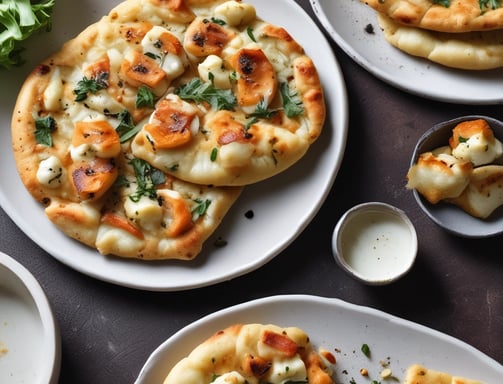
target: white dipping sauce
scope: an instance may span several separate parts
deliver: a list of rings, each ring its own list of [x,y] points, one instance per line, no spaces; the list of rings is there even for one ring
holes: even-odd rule
[[[353,276],[370,284],[384,284],[392,281],[409,270],[415,258],[417,250],[417,238],[413,226],[401,211],[384,204],[365,204],[357,209],[348,211],[337,225],[334,241],[334,249],[337,262]]]

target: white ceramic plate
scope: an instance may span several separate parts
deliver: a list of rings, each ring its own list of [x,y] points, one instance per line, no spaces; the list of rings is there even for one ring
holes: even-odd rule
[[[180,290],[200,287],[227,280],[254,270],[269,261],[294,240],[313,218],[324,201],[333,183],[341,163],[346,142],[348,112],[344,81],[338,64],[326,39],[314,23],[296,3],[290,0],[251,0],[262,18],[279,25],[285,26],[298,41],[306,47],[307,53],[313,57],[325,86],[328,110],[327,121],[323,133],[304,158],[289,170],[269,180],[245,189],[239,200],[227,215],[221,227],[217,229],[215,236],[207,241],[205,250],[194,262],[143,262],[104,256],[66,237],[47,220],[41,207],[29,195],[18,177],[10,144],[10,119],[17,91],[21,85],[28,69],[0,73],[0,163],[0,205],[19,227],[35,242],[60,261],[81,272],[99,279],[121,285],[148,290]],[[71,1],[57,1],[53,30],[50,35],[38,36],[29,42],[30,67],[58,48],[63,41],[76,34],[89,23],[106,13],[117,1],[88,0],[85,7],[75,7]],[[228,242],[227,247],[215,248],[214,243],[217,237],[221,237]],[[250,210],[254,212],[254,219],[247,219],[244,214]]]
[[[48,301],[40,285],[29,271],[19,263],[5,254],[0,252],[0,383],[25,383],[54,384],[58,382],[60,367],[60,339],[59,332]]]
[[[488,384],[499,384],[503,375],[503,366],[486,355],[463,342],[447,335],[374,309],[350,304],[340,300],[304,295],[283,295],[256,300],[225,309],[205,317],[180,330],[157,348],[151,355],[142,369],[135,383],[140,384],[162,383],[171,368],[201,342],[219,330],[236,323],[271,323],[281,326],[298,326],[308,333],[315,347],[324,347],[331,351],[338,350],[335,354],[337,361],[335,368],[337,382],[349,382],[352,377],[358,382],[364,382],[359,372],[361,368],[367,368],[369,372],[368,382],[372,379],[380,381],[379,373],[383,369],[379,361],[387,361],[394,376],[400,379],[409,365],[416,363],[423,364],[428,367],[479,380]],[[372,358],[368,358],[360,352],[362,344],[368,344]]]
[[[408,55],[396,49],[386,42],[378,25],[375,11],[358,0],[311,0],[311,4],[315,14],[322,25],[333,39],[352,59],[377,77],[402,90],[424,97],[447,102],[470,104],[503,104],[503,69],[484,71],[465,71],[447,68],[426,60]],[[373,26],[374,34],[369,34],[365,29],[368,24]]]
[[[432,221],[449,232],[458,236],[470,238],[485,238],[498,235],[503,233],[503,207],[498,207],[487,219],[480,219],[470,215],[458,207],[452,204],[441,202],[434,204],[429,203],[417,190],[413,190],[413,194],[416,201],[420,207]],[[452,135],[452,129],[462,121],[479,119],[483,119],[487,121],[491,127],[497,140],[503,141],[503,122],[494,118],[488,116],[474,115],[463,116],[443,122],[440,122],[425,132],[418,141],[414,150],[409,166],[415,164],[420,154],[447,145],[449,139]]]

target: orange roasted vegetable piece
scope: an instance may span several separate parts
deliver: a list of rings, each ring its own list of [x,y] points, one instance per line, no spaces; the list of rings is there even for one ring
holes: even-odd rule
[[[143,233],[124,217],[118,215],[111,212],[107,212],[102,215],[101,221],[103,223],[124,230],[134,236],[140,239],[144,239]]]
[[[262,342],[267,345],[283,353],[287,356],[292,357],[297,353],[298,347],[297,343],[287,336],[288,335],[281,334],[266,330],[262,337]]]
[[[276,75],[274,68],[267,57],[261,49],[255,49],[243,48],[235,54],[231,60],[231,64],[239,76],[237,83],[237,98],[239,105],[243,107],[250,106],[254,107],[263,100],[268,105],[275,95],[278,87]]]
[[[159,87],[163,88],[167,86],[167,75],[158,64],[155,60],[137,51],[131,51],[121,63],[121,73],[129,84],[135,87],[139,87],[143,85],[147,86],[152,89],[156,89]]]
[[[90,151],[94,152],[98,157],[107,158],[111,158],[117,156],[120,152],[121,148],[119,135],[113,127],[105,120],[96,120],[94,121],[82,121],[76,122],[72,138],[72,146],[76,148],[82,145],[87,145]]]
[[[118,175],[118,170],[114,163],[113,159],[104,159],[96,157],[89,161],[80,161],[74,164],[72,173],[71,173],[73,182],[78,194],[79,198],[83,200],[95,200],[101,197],[114,183]]]

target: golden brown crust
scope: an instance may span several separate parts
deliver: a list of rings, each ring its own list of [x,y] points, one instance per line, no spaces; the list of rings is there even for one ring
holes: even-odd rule
[[[501,7],[482,9],[478,0],[451,0],[448,7],[435,3],[431,0],[360,0],[377,11],[386,15],[395,21],[402,24],[436,31],[457,33],[462,32],[495,30],[503,28],[503,8]]]

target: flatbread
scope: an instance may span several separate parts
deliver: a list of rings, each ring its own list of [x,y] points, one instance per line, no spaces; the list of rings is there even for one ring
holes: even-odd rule
[[[238,3],[233,2],[214,7],[218,1],[211,1],[207,8],[196,10],[197,16],[188,26],[182,42],[191,65],[198,73],[186,73],[174,82],[166,98],[159,103],[159,107],[133,141],[132,148],[134,155],[183,180],[201,184],[242,186],[258,182],[280,173],[301,159],[321,133],[326,114],[322,87],[315,65],[302,48],[285,29],[261,20],[248,8],[236,8]],[[209,90],[198,82],[193,83],[194,75],[198,80],[209,81],[220,91],[228,92],[226,102],[199,100],[202,89],[213,94],[213,87]],[[183,110],[183,114],[174,115],[172,110]],[[162,135],[155,134],[162,130]]]
[[[467,70],[488,70],[503,67],[503,29],[479,32],[452,33],[438,32],[400,24],[384,14],[378,12],[377,19],[387,42],[402,51],[413,56],[424,58],[441,65],[453,68]]]
[[[469,379],[464,377],[458,376],[453,375],[449,373],[437,370],[430,369],[426,367],[419,364],[414,364],[407,369],[406,376],[403,384],[483,384],[481,381]]]
[[[493,10],[492,6],[493,2],[487,2],[476,0],[451,0],[435,2],[431,0],[360,0],[364,3],[368,5],[380,13],[386,15],[396,22],[405,25],[430,30],[453,33],[496,30],[503,28],[503,9],[498,2]]]
[[[297,327],[289,327],[285,328],[270,324],[236,324],[219,331],[197,346],[184,358],[173,367],[164,381],[164,384],[190,384],[209,383],[222,384],[226,383],[239,384],[246,384],[300,382],[308,382],[312,384],[334,384],[331,374],[331,364],[336,361],[330,352],[319,353],[314,350],[307,334],[301,329]]]

